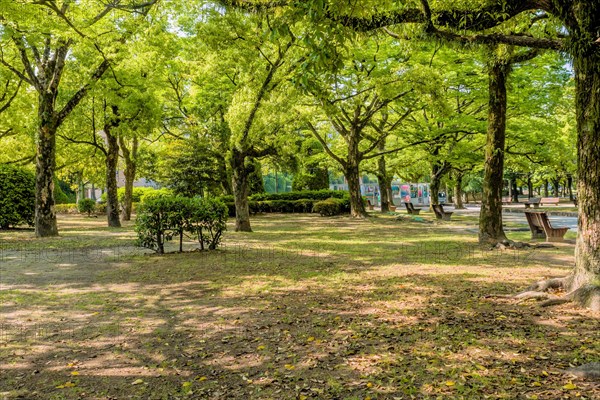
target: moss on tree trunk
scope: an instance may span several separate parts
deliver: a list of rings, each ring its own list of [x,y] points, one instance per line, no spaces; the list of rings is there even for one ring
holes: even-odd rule
[[[507,97],[506,88],[506,80],[509,68],[507,64],[493,59],[489,64],[489,95],[487,139],[485,153],[485,161],[482,200],[479,222],[479,242],[493,244],[506,239],[502,224],[502,195],[505,139]]]

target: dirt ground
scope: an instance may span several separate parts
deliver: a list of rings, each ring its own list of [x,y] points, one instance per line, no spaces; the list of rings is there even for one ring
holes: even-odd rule
[[[453,221],[437,223],[426,212],[421,223],[389,215],[363,220],[318,217],[314,215],[263,215],[252,219],[254,233],[227,232],[223,249],[212,252],[194,251],[195,243],[186,243],[187,253],[158,256],[133,246],[135,236],[131,223],[120,229],[107,229],[103,219],[60,216],[60,238],[36,240],[30,230],[0,231],[0,399],[464,399],[600,399],[600,381],[579,379],[564,372],[568,367],[600,361],[600,315],[568,305],[542,309],[533,299],[523,302],[489,295],[516,293],[538,279],[567,275],[573,263],[573,240],[553,248],[494,251],[476,245],[476,217],[456,214]],[[529,235],[516,228],[511,237],[524,240]]]

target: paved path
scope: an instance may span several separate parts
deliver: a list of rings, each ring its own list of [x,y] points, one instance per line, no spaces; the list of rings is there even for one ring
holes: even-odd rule
[[[549,216],[549,220],[554,227],[568,227],[572,231],[577,232],[577,217],[553,216]],[[512,222],[521,223],[527,228],[528,224],[524,213],[503,213],[503,221],[508,222],[508,221]],[[472,215],[479,215],[480,207],[468,207],[468,210],[456,210],[457,213]],[[444,206],[444,208],[449,210],[454,211],[453,207],[448,206]]]

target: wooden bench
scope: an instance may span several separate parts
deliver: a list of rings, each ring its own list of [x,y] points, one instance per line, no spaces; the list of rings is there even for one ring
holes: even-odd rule
[[[419,215],[421,209],[416,209],[412,203],[413,202],[407,202],[403,203],[405,204],[407,211],[408,214],[415,215]]]
[[[367,199],[367,202],[368,210],[372,210],[370,211],[374,210],[374,206],[373,205],[369,199]]]
[[[541,199],[537,198],[532,198],[525,202],[524,201],[525,207],[526,208],[530,208],[531,205],[533,205],[535,209],[539,208]]]
[[[560,199],[556,197],[547,197],[545,198],[541,198],[540,203],[541,204],[552,204],[558,206],[559,202]]]
[[[502,200],[502,204],[511,204],[512,202],[512,201],[511,197],[503,197]]]
[[[546,212],[540,212],[526,211],[525,213],[532,235],[532,239],[541,238],[546,238],[546,242],[560,242],[564,241],[564,236],[569,228],[567,227],[552,227]]]
[[[442,205],[432,205],[432,208],[435,214],[437,219],[441,220],[445,220],[449,221],[453,212],[445,212]]]

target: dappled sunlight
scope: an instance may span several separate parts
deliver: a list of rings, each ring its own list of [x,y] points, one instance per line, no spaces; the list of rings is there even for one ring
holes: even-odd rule
[[[528,392],[535,393],[538,381],[558,393],[565,382],[556,370],[592,359],[598,354],[598,317],[566,305],[556,309],[541,309],[531,302],[519,303],[487,295],[512,293],[543,276],[562,276],[572,260],[572,248],[563,246],[538,252],[492,253],[471,246],[474,238],[449,234],[444,226],[431,228],[406,223],[412,235],[397,236],[388,228],[397,222],[381,217],[369,222],[291,215],[259,217],[249,243],[246,234],[229,233],[224,248],[216,252],[192,252],[159,256],[144,254],[133,248],[118,254],[101,248],[90,257],[76,249],[93,245],[88,241],[63,241],[78,251],[62,248],[69,259],[34,257],[26,249],[10,258],[5,250],[0,298],[3,303],[3,333],[0,339],[0,355],[10,361],[1,367],[7,386],[19,385],[21,375],[36,371],[37,386],[58,396],[69,391],[55,387],[70,381],[80,388],[104,387],[103,391],[144,397],[149,386],[164,393],[179,393],[183,384],[205,397],[212,393],[242,393],[249,398],[256,392],[267,399],[301,386],[318,398],[357,397],[450,396],[458,390],[473,398],[484,392],[493,397],[506,397],[506,388],[526,385]],[[589,383],[577,382],[581,390],[597,390]],[[302,239],[288,237],[292,231],[301,231]],[[89,238],[103,234],[90,228]],[[316,229],[324,223],[325,234]]]

